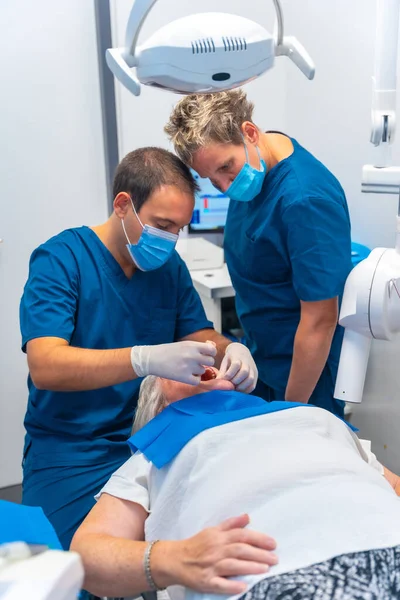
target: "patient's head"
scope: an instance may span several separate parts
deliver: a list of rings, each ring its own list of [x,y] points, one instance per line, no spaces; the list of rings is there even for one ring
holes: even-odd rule
[[[154,376],[148,376],[143,381],[140,388],[139,398],[133,428],[133,433],[140,429],[167,406],[172,403],[185,398],[209,391],[216,390],[222,390],[229,391],[234,390],[234,385],[230,382],[223,379],[215,378],[208,381],[202,381],[199,385],[195,386]],[[218,375],[218,369],[212,368],[215,374]]]

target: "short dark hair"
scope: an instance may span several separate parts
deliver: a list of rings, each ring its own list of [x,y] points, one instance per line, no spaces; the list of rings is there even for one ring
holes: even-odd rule
[[[134,203],[137,212],[153,193],[163,185],[173,185],[184,188],[193,196],[199,188],[189,168],[173,153],[159,147],[144,147],[133,151],[127,154],[116,168],[113,185],[113,195],[114,199],[121,192],[129,193]]]

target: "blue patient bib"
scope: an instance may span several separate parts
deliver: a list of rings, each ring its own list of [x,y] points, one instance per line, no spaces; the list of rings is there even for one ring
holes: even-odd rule
[[[297,407],[307,407],[316,408],[309,404],[281,401],[267,402],[259,397],[238,392],[231,392],[216,390],[194,396],[171,404],[128,440],[128,444],[133,452],[140,451],[158,468],[162,468],[170,462],[190,440],[200,433],[211,428],[248,418]],[[346,423],[353,431],[357,430],[351,425]]]

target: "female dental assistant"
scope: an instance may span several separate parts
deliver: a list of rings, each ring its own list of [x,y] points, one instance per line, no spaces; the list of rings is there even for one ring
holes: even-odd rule
[[[312,403],[342,416],[344,404],[333,397],[343,332],[337,325],[339,301],[351,266],[350,220],[344,191],[332,173],[294,139],[278,132],[262,133],[252,121],[253,106],[241,89],[207,95],[193,95],[185,97],[177,104],[165,129],[174,144],[177,154],[202,177],[207,177],[231,199],[225,231],[225,256],[236,293],[237,312],[259,371],[259,383],[265,386],[257,392],[267,398]]]
[[[193,210],[196,185],[187,167],[172,153],[156,148],[143,148],[128,154],[117,168],[114,183],[114,212],[104,225],[66,230],[40,246],[32,254],[28,279],[21,302],[20,313],[23,350],[27,353],[29,369],[29,401],[25,419],[26,435],[24,454],[23,504],[41,506],[54,527],[64,548],[68,548],[74,532],[94,504],[93,497],[112,474],[130,455],[126,442],[130,433],[140,379],[150,373],[197,385],[206,365],[225,363],[230,378],[238,390],[253,391],[258,372],[249,351],[240,344],[233,344],[214,331],[205,314],[186,267],[174,249],[180,228],[189,222]]]

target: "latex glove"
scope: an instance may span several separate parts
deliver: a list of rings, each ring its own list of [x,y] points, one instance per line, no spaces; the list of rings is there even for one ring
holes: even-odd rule
[[[144,377],[148,375],[153,375],[193,385],[198,385],[204,372],[206,366],[213,366],[217,352],[215,344],[209,342],[184,341],[174,343],[150,346],[134,346],[131,351],[131,362],[134,370],[138,377]]]
[[[250,352],[247,347],[240,343],[231,343],[226,349],[224,357],[222,361],[218,377],[232,382],[235,386],[236,391],[248,393],[252,392],[256,385],[258,378],[258,370]]]

